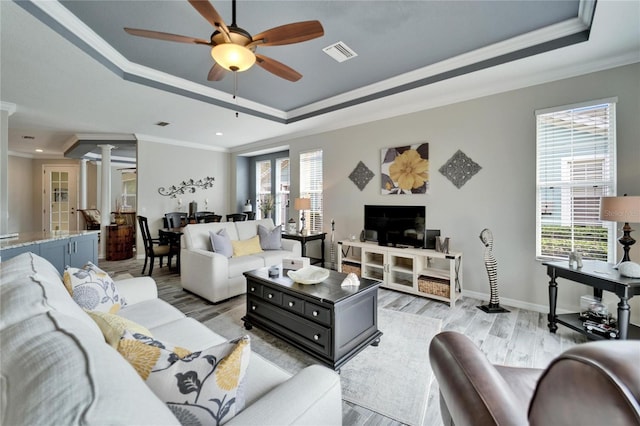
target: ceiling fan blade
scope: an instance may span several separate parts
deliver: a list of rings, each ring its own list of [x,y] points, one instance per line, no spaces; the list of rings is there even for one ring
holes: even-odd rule
[[[155,31],[139,29],[129,28],[123,28],[127,33],[132,35],[137,36],[176,42],[195,44],[212,45],[210,41],[202,39],[179,35],[174,34]]]
[[[315,20],[311,21],[304,21],[285,25],[273,28],[265,31],[252,37],[253,43],[259,44],[263,46],[268,46],[283,45],[301,42],[313,39],[324,35],[323,27],[319,21]]]
[[[207,80],[212,81],[218,81],[222,80],[225,76],[227,71],[221,66],[217,63],[213,65],[208,74]]]
[[[188,0],[191,5],[213,26],[220,29],[228,38],[229,30],[224,21],[213,6],[208,0]]]
[[[264,69],[272,73],[277,76],[290,81],[294,82],[299,80],[302,76],[301,74],[289,67],[271,58],[264,56],[260,54],[256,54],[256,63]]]

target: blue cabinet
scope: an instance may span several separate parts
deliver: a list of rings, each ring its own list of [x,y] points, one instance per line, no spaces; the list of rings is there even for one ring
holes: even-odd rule
[[[98,232],[93,233],[85,233],[57,238],[36,241],[27,245],[23,243],[18,246],[4,248],[0,251],[0,255],[3,261],[7,260],[25,252],[32,252],[46,259],[55,266],[59,273],[63,274],[65,266],[81,267],[89,261],[95,264],[98,264]]]

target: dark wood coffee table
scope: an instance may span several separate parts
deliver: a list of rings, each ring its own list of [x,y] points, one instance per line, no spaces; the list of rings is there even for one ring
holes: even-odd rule
[[[343,288],[341,284],[346,275],[332,270],[328,279],[319,284],[307,285],[296,283],[286,275],[286,270],[279,269],[278,277],[269,278],[268,267],[244,273],[247,283],[247,314],[242,319],[247,330],[257,326],[270,332],[336,370],[369,345],[377,346],[382,334],[377,327],[377,302],[378,282],[361,278],[359,287]]]

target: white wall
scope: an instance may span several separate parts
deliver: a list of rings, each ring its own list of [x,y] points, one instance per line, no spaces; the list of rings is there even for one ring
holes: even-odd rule
[[[427,228],[442,229],[442,235],[451,237],[450,249],[463,252],[464,272],[464,288],[473,295],[489,293],[488,280],[483,261],[483,246],[478,237],[482,228],[489,227],[493,231],[495,242],[494,253],[498,262],[498,277],[501,302],[548,312],[548,280],[545,267],[535,260],[535,109],[618,96],[618,192],[640,195],[640,119],[640,64],[610,70],[514,91],[330,132],[288,141],[292,168],[292,197],[297,195],[298,158],[301,151],[322,147],[324,157],[325,231],[330,232],[331,218],[336,220],[336,241],[359,233],[363,226],[363,204],[425,204],[427,208]],[[430,193],[426,195],[380,196],[380,150],[384,148],[428,141],[430,150]],[[459,190],[437,170],[459,149],[483,168]],[[590,293],[590,288],[566,281],[559,285],[558,309],[576,309],[581,295]],[[347,178],[361,159],[376,175],[362,192]],[[632,301],[632,319],[640,323],[640,300]],[[635,246],[630,258],[640,262],[640,249]]]
[[[148,218],[150,231],[153,237],[158,235],[158,229],[162,227],[162,219],[165,213],[177,211],[177,198],[172,198],[160,195],[158,191],[159,186],[166,188],[192,178],[196,180],[211,176],[216,179],[213,187],[205,190],[198,188],[195,192],[177,196],[183,200],[182,211],[188,212],[188,204],[192,201],[196,201],[200,210],[204,210],[204,201],[206,197],[209,201],[209,210],[219,214],[226,214],[229,210],[230,189],[229,176],[230,154],[211,150],[203,150],[156,142],[139,138],[138,142],[137,163],[138,188],[137,197],[137,214]],[[137,247],[143,247],[141,236],[138,231]],[[138,251],[138,257],[144,257],[144,252]]]

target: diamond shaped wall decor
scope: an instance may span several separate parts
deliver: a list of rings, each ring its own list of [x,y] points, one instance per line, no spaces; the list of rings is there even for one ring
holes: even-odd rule
[[[448,179],[459,189],[478,172],[482,168],[459,149],[439,170],[441,174],[442,174]]]
[[[374,177],[374,173],[360,160],[358,164],[349,176],[349,179],[362,191],[373,177]]]

